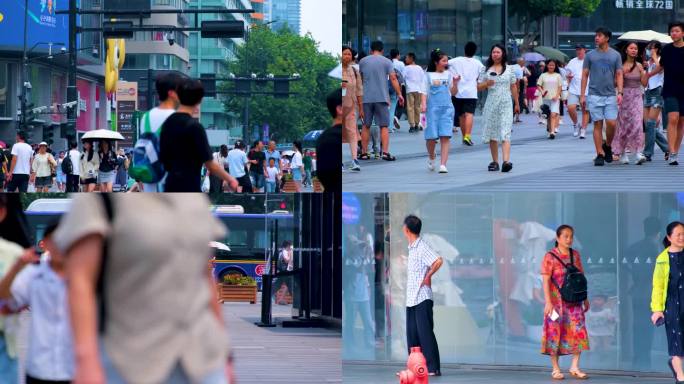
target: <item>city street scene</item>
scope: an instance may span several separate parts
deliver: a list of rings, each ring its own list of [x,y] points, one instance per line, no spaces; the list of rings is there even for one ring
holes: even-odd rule
[[[677,157],[684,132],[684,119],[679,118],[684,102],[684,78],[678,69],[683,63],[684,5],[677,1],[482,1],[460,2],[345,0],[343,4],[343,35],[342,62],[344,78],[343,182],[345,192],[509,191],[536,190],[555,191],[652,191],[657,184],[658,190],[677,191],[684,189],[684,177]]]
[[[209,198],[202,194],[78,194],[65,199],[60,195],[0,194],[0,383],[72,382],[77,383],[341,383],[341,233],[329,229],[338,227],[340,207],[331,194],[220,195]]]
[[[680,337],[671,335],[681,324],[667,313],[678,313],[675,291],[663,299],[669,283],[661,281],[663,259],[672,258],[669,266],[673,281],[681,283],[675,261],[684,249],[684,238],[676,239],[683,232],[684,196],[680,193],[509,192],[479,193],[344,193],[342,198],[343,290],[343,375],[345,383],[447,383],[546,383],[561,379],[575,383],[587,378],[600,383],[667,383],[682,372],[681,360],[673,360]],[[583,278],[570,284],[571,264]]]
[[[340,140],[327,100],[339,90],[339,83],[332,72],[338,64],[341,29],[340,7],[331,9],[314,0],[70,0],[60,1],[10,0],[0,3],[0,192],[114,192],[125,191],[168,192],[323,192],[332,168],[337,179],[340,173],[338,147],[328,148]],[[328,191],[336,186],[328,183]]]

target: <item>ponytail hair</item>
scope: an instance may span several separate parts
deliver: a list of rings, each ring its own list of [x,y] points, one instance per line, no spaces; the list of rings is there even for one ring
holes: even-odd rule
[[[670,223],[669,223],[667,227],[666,228],[666,235],[663,240],[663,246],[667,248],[668,247],[670,247],[671,243],[668,238],[668,237],[672,235],[673,232],[676,227],[680,226],[684,227],[684,223],[683,223],[679,221],[674,221]]]
[[[572,226],[565,224],[561,225],[556,229],[556,236],[557,238],[560,237],[560,236],[564,230],[570,230],[574,235],[574,229]],[[558,242],[556,239],[555,243],[555,247],[558,247]]]
[[[427,72],[436,72],[437,63],[443,58],[441,57],[447,56],[446,53],[445,53],[438,48],[438,49],[433,50],[430,55],[430,59],[427,68]]]

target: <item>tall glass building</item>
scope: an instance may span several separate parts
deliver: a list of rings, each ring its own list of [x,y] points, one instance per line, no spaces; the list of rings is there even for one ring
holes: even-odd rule
[[[355,49],[368,52],[372,41],[379,40],[384,42],[386,53],[392,48],[398,48],[402,54],[413,51],[421,64],[426,63],[431,50],[439,48],[452,56],[462,56],[465,43],[473,40],[479,47],[477,55],[487,56],[491,45],[504,41],[505,0],[458,1],[448,0],[343,0],[343,41]]]
[[[266,18],[266,22],[271,22],[271,29],[275,31],[282,29],[285,25],[296,34],[300,34],[301,14],[301,0],[265,0],[264,6]]]
[[[650,324],[651,280],[656,257],[663,249],[662,242],[666,225],[684,216],[684,194],[660,193],[515,193],[467,194],[360,194],[344,193],[343,198],[343,361],[405,362],[407,357],[405,325],[408,245],[402,233],[403,218],[414,213],[423,219],[422,237],[444,258],[444,265],[433,277],[435,331],[443,364],[513,365],[550,367],[549,357],[540,354],[544,303],[540,271],[542,257],[554,246],[555,230],[562,223],[575,227],[574,249],[580,252],[588,281],[591,310],[585,315],[591,350],[582,354],[582,366],[589,369],[653,372],[667,372],[667,347],[665,331]],[[653,231],[649,221],[656,221]]]

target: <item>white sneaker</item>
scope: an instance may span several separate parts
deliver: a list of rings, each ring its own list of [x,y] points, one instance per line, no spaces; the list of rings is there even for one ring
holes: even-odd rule
[[[434,171],[435,167],[434,162],[434,160],[428,160],[428,168],[430,171]]]
[[[576,125],[574,125],[573,128],[573,137],[578,137],[580,130],[578,126]]]
[[[580,131],[580,136],[579,134],[580,139],[585,139],[586,135],[586,130],[585,128],[581,128]]]
[[[629,158],[627,154],[625,153],[623,153],[620,157],[620,163],[623,164],[629,164]]]
[[[641,153],[637,153],[635,163],[637,165],[641,165],[647,161],[646,157]]]
[[[351,166],[349,168],[350,171],[359,171],[361,170],[360,165],[358,162],[358,160],[354,159],[352,162]]]
[[[439,172],[440,173],[448,173],[448,171],[445,165],[440,165]]]
[[[399,120],[395,115],[393,119],[394,126],[398,131],[400,128],[400,124]]]

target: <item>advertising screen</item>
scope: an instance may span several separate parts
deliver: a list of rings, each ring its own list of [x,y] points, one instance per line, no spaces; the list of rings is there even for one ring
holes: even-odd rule
[[[56,15],[56,10],[65,10],[68,6],[68,0],[28,0],[27,50],[31,48],[35,43],[41,42],[64,43],[66,48],[68,42],[68,15]],[[21,50],[24,42],[24,21],[26,0],[1,0],[0,5],[0,50]],[[47,50],[47,45],[40,45],[36,50]]]

